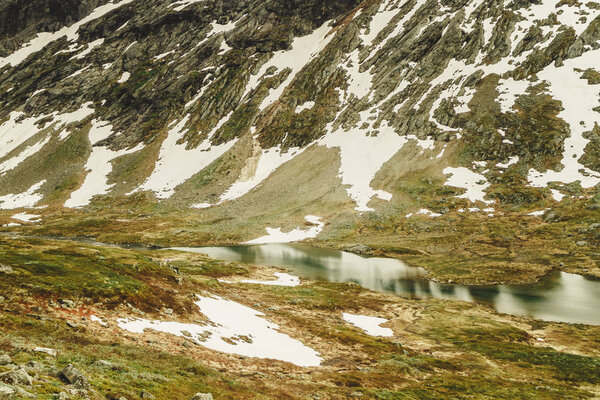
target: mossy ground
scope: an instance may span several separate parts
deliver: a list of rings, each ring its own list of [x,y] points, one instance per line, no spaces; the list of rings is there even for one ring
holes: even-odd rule
[[[0,348],[20,364],[35,360],[42,365],[30,390],[43,399],[68,387],[54,372],[71,362],[87,376],[91,384],[90,398],[138,398],[143,390],[163,399],[187,399],[197,392],[212,392],[215,398],[333,398],[344,398],[361,393],[364,398],[391,399],[454,399],[458,398],[555,399],[593,398],[600,391],[600,327],[551,323],[496,314],[484,306],[452,301],[412,300],[367,291],[354,284],[304,282],[298,287],[285,287],[221,283],[214,278],[233,275],[253,277],[269,275],[269,269],[213,260],[201,255],[165,250],[140,250],[103,247],[67,241],[0,237],[1,264],[12,266],[14,273],[1,276],[0,292],[6,299],[0,306]],[[324,359],[322,367],[300,368],[287,363],[221,354],[170,335],[149,332],[143,336],[120,331],[115,322],[118,317],[135,316],[185,321],[205,319],[190,302],[191,295],[198,293],[219,295],[264,312],[267,319],[278,324],[280,330],[318,351]],[[343,311],[388,317],[386,326],[394,330],[393,338],[373,338],[341,320]],[[59,350],[56,358],[33,353],[30,349],[40,346]],[[55,303],[58,299],[71,299],[77,304],[66,310]],[[99,316],[109,324],[106,328],[89,320],[91,313]],[[174,308],[173,317],[159,314],[164,307]],[[98,363],[100,359],[111,362],[112,368]]]

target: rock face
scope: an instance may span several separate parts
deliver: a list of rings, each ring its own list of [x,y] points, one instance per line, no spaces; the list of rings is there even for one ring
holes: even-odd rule
[[[0,208],[30,207],[48,204],[79,208],[104,199],[148,193],[150,201],[164,201],[167,205],[202,208],[236,201],[245,208],[244,198],[252,189],[268,191],[268,177],[292,165],[295,158],[311,159],[305,170],[337,169],[343,188],[358,211],[370,211],[397,196],[398,187],[385,165],[398,154],[411,154],[414,174],[436,174],[441,194],[484,206],[522,207],[544,200],[553,201],[582,192],[600,183],[597,123],[600,109],[597,60],[600,56],[600,9],[591,2],[547,1],[387,0],[365,1],[270,0],[98,1],[9,0],[0,5],[0,131],[9,133],[0,145]],[[322,149],[334,149],[340,157],[318,158]],[[313,192],[310,179],[298,183],[301,192]],[[306,194],[297,203],[310,204]],[[266,203],[279,200],[266,195]]]

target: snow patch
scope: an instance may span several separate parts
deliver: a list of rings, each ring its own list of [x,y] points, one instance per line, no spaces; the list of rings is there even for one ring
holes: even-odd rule
[[[367,136],[364,131],[354,128],[347,132],[340,129],[327,134],[317,142],[329,148],[339,147],[341,160],[340,171],[339,175],[344,185],[348,185],[347,191],[349,195],[357,204],[356,211],[374,211],[367,205],[372,197],[376,196],[384,200],[389,200],[391,195],[387,192],[371,188],[370,183],[386,161],[392,158],[402,146],[408,142],[408,138],[397,135],[394,131],[385,121],[381,126],[380,131],[376,136]]]
[[[371,336],[389,337],[393,336],[393,332],[390,328],[386,328],[379,326],[382,324],[389,321],[387,319],[375,317],[356,314],[344,313],[342,314],[344,320],[361,329],[367,334]]]
[[[287,233],[281,231],[281,228],[265,228],[268,234],[253,240],[246,242],[246,244],[261,244],[284,243],[288,243],[300,241],[311,238],[315,238],[322,230],[325,224],[320,221],[320,217],[310,215],[305,217],[306,221],[314,225],[310,228],[304,230],[298,227]]]
[[[237,138],[217,146],[212,145],[211,140],[214,135],[229,119],[231,113],[223,118],[200,145],[193,149],[186,149],[187,143],[179,143],[187,131],[185,127],[189,119],[189,114],[170,130],[167,137],[162,144],[154,171],[140,187],[134,191],[148,190],[154,192],[157,198],[162,199],[170,198],[174,193],[176,187],[182,184],[190,178],[204,169],[224,154],[237,142]]]
[[[295,287],[300,285],[300,281],[299,277],[295,276],[285,273],[274,273],[278,280],[261,281],[257,280],[240,280],[241,283],[257,284],[275,286]],[[220,282],[232,284],[233,282],[225,280],[219,279]]]
[[[37,193],[41,186],[46,183],[46,180],[43,180],[31,186],[27,191],[19,194],[8,194],[0,197],[0,209],[33,208],[43,197],[41,194]]]
[[[90,318],[91,321],[93,322],[97,322],[101,325],[105,327],[107,326],[107,323],[106,323],[101,319],[95,315],[91,315]]]
[[[31,214],[23,212],[22,213],[16,214],[11,217],[13,219],[18,220],[24,222],[33,222],[40,219],[40,215]]]
[[[585,70],[592,65],[597,65],[597,61],[600,57],[600,49],[589,51],[577,58],[565,60],[563,66],[557,68],[553,63],[537,74],[540,80],[548,82],[550,95],[561,101],[563,110],[557,115],[570,125],[571,133],[569,137],[565,139],[562,163],[564,167],[559,171],[553,171],[539,172],[533,169],[529,171],[528,180],[533,187],[545,187],[551,182],[571,183],[579,180],[583,188],[590,188],[600,184],[600,173],[591,170],[583,166],[579,161],[589,141],[583,137],[583,133],[592,129],[598,121],[598,114],[592,109],[598,106],[598,100],[600,96],[600,88],[596,85],[589,85],[586,80],[581,78],[581,73],[575,69]],[[556,195],[555,200],[560,196]]]
[[[67,27],[65,27],[55,32],[46,32],[38,33],[36,37],[16,51],[4,58],[0,58],[0,69],[6,65],[17,66],[31,55],[41,50],[50,43],[66,35],[68,41],[74,41],[78,39],[78,31],[80,27],[107,14],[111,11],[134,1],[135,0],[121,0],[120,2],[112,3],[108,3],[98,7],[91,12],[88,16],[77,22]]]
[[[112,134],[112,127],[108,122],[93,120],[89,133],[89,139],[92,146],[92,151],[86,163],[85,167],[88,173],[81,187],[73,192],[70,197],[63,206],[71,208],[77,208],[85,206],[89,204],[94,196],[106,194],[115,184],[108,184],[108,176],[112,171],[112,161],[117,158],[127,154],[133,153],[142,149],[144,145],[140,144],[134,148],[115,151],[103,146],[95,146],[96,143],[108,137]]]
[[[315,102],[313,101],[308,101],[303,104],[297,106],[295,110],[295,113],[298,114],[305,110],[309,110],[313,108],[315,104]]]
[[[200,345],[210,349],[230,354],[237,354],[243,356],[278,360],[292,363],[301,367],[319,366],[322,360],[317,352],[285,334],[278,331],[279,326],[265,319],[263,313],[243,305],[217,296],[211,297],[198,296],[198,301],[195,303],[210,322],[204,325],[171,321],[153,321],[142,319],[119,319],[117,324],[120,328],[133,333],[143,334],[145,330],[152,330],[190,339]]]
[[[298,37],[294,39],[290,50],[284,50],[275,52],[272,58],[260,68],[257,74],[251,76],[244,93],[242,99],[247,96],[250,92],[257,88],[261,80],[269,68],[276,67],[277,71],[281,72],[287,69],[291,69],[285,81],[276,88],[270,90],[268,95],[261,103],[259,107],[260,112],[278,99],[300,71],[314,59],[329,43],[334,35],[329,35],[330,29],[329,25],[331,21],[327,21],[320,27],[310,34],[302,37]]]
[[[485,191],[490,185],[487,180],[483,175],[474,172],[464,167],[452,168],[454,167],[448,167],[443,170],[444,175],[450,175],[444,185],[462,188],[467,191],[463,194],[455,197],[459,198],[464,198],[469,200],[472,202],[481,201],[488,204],[494,203],[494,201],[486,200],[484,199],[485,195]]]
[[[118,84],[124,83],[128,81],[131,75],[129,72],[125,71],[126,72],[123,72],[121,76],[117,82]]]

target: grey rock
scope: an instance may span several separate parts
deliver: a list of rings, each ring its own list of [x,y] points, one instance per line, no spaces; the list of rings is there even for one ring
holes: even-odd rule
[[[37,347],[33,349],[33,352],[46,354],[50,356],[55,357],[57,356],[57,350],[51,348]]]
[[[66,308],[71,309],[75,307],[75,302],[71,300],[67,299],[60,299],[59,302],[62,308]]]
[[[54,398],[57,400],[68,400],[69,398],[68,394],[64,392],[61,392],[54,396]]]
[[[94,364],[96,365],[103,368],[106,368],[114,370],[118,370],[119,368],[117,365],[109,361],[105,360],[99,360]]]
[[[19,399],[29,398],[33,399],[39,397],[19,387],[15,387],[16,397]]]
[[[86,377],[76,368],[72,364],[68,364],[61,372],[61,377],[67,382],[73,385],[78,388],[86,389],[89,388],[89,383]]]
[[[19,368],[14,370],[4,373],[0,375],[0,380],[6,383],[16,385],[25,385],[30,386],[33,382],[31,377],[24,368]]]
[[[194,395],[191,400],[213,400],[213,397],[211,393],[198,393]]]
[[[9,274],[15,273],[12,267],[11,266],[7,266],[2,264],[0,264],[0,273]]]
[[[551,212],[550,212],[546,214],[543,219],[545,222],[549,222],[554,220],[556,217],[555,213]]]
[[[581,241],[576,242],[576,245],[580,247],[583,247],[587,245],[588,243],[589,242],[583,240]]]
[[[346,251],[358,254],[365,254],[369,252],[370,252],[371,248],[369,246],[362,244],[357,244],[355,245],[345,248]]]
[[[0,399],[9,398],[10,398],[11,395],[15,394],[15,389],[12,387],[2,383],[0,383]]]
[[[156,398],[154,395],[146,391],[142,391],[140,395],[141,398],[144,399],[148,399],[152,400]]]
[[[6,354],[2,354],[4,355],[0,355],[0,366],[5,366],[3,365],[11,364],[12,362],[12,360],[10,356]]]
[[[28,373],[33,374],[37,373],[43,369],[42,365],[38,362],[34,361],[29,361],[29,362],[23,365],[22,368],[24,368]]]

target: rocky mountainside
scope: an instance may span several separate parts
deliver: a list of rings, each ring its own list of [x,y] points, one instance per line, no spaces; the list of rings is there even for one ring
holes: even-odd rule
[[[568,223],[514,235],[564,239],[564,229],[572,230],[569,253],[592,274],[600,274],[593,252],[600,239],[597,227],[590,227],[600,205],[600,3],[569,0],[386,0],[362,1],[144,0],[52,2],[10,0],[0,6],[0,208],[7,210],[40,207],[46,224],[62,227],[51,232],[92,234],[84,224],[69,232],[58,215],[86,216],[86,210],[136,217],[184,211],[229,233],[210,233],[197,240],[244,241],[257,236],[267,226],[297,227],[306,215],[317,215],[328,223],[320,238],[349,242],[363,234],[385,244],[411,232],[436,232],[436,238],[481,225],[488,244],[506,249],[497,241],[523,242],[509,232],[490,233],[495,222],[511,218]],[[510,261],[531,263],[539,255],[515,256],[509,248]],[[8,210],[5,215],[7,225],[23,223],[15,221]],[[174,223],[163,236],[178,233]]]

